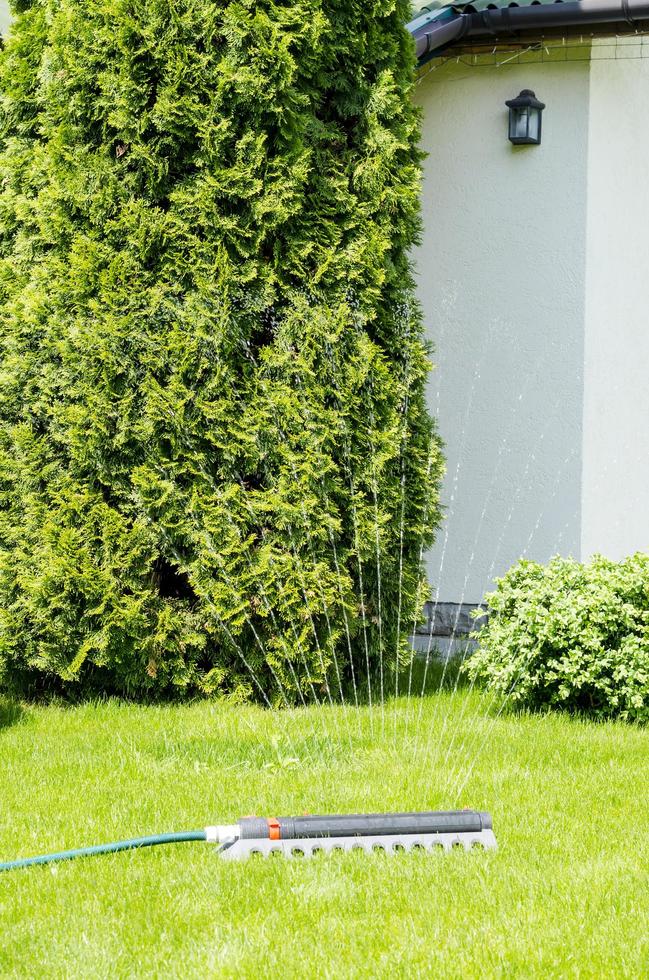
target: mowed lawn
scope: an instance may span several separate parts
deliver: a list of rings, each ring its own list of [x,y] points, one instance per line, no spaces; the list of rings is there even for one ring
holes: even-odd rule
[[[0,702],[0,860],[160,831],[192,829],[244,815],[444,808],[458,804],[491,810],[500,847],[496,853],[369,855],[360,853],[313,859],[222,861],[210,845],[195,843],[125,853],[0,875],[0,975],[12,977],[414,977],[594,977],[649,976],[649,731],[619,724],[598,725],[557,715],[489,715],[489,698],[462,690],[367,709],[315,708],[284,713],[203,703],[182,707],[143,707],[112,702],[78,707],[29,707]],[[474,761],[475,766],[459,798],[455,796]]]

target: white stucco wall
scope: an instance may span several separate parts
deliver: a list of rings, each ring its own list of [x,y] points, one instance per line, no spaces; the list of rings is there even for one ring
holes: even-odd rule
[[[584,418],[582,552],[585,559],[597,550],[616,560],[637,550],[649,551],[649,60],[596,59],[597,49],[591,64],[589,141],[587,271]]]
[[[0,0],[0,36],[6,36],[11,21],[11,17],[8,0]]]
[[[587,62],[470,68],[452,63],[432,73],[419,84],[416,97],[424,112],[422,145],[427,154],[423,192],[424,237],[416,255],[420,298],[424,307],[427,332],[436,344],[438,369],[430,387],[430,401],[446,444],[448,468],[443,495],[448,517],[428,560],[429,579],[441,601],[479,601],[494,577],[502,573],[522,554],[543,561],[558,552],[580,556],[589,66]],[[524,88],[532,88],[545,103],[542,146],[513,148],[508,141],[506,101]]]

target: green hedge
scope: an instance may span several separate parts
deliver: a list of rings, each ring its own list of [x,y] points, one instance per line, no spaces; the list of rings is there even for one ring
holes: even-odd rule
[[[480,647],[466,664],[469,674],[522,706],[567,708],[602,718],[617,717],[627,720],[649,721],[649,555],[639,553],[619,563],[597,556],[586,564],[555,556],[546,567],[531,561],[521,561],[497,582],[497,589],[485,597],[489,619],[476,634]]]
[[[110,691],[133,695],[210,694],[284,701],[334,696],[367,676],[393,666],[424,594],[419,555],[439,521],[440,448],[423,397],[429,364],[407,256],[418,232],[418,116],[411,104],[413,50],[405,28],[409,1],[299,0],[290,3],[184,0],[20,0],[12,36],[0,59],[0,666],[3,682],[25,690]]]

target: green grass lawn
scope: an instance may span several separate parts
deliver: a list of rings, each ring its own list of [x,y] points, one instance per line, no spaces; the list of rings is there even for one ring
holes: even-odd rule
[[[0,975],[14,977],[128,977],[136,975],[197,977],[498,976],[612,977],[649,975],[649,731],[617,724],[596,725],[562,716],[488,715],[486,698],[463,691],[389,703],[385,710],[303,709],[280,715],[252,707],[238,708],[203,703],[184,707],[148,707],[110,703],[77,707],[21,707],[0,702],[0,860],[158,831],[192,829],[243,815],[430,808],[464,805],[491,809],[500,849],[494,853],[382,855],[348,854],[308,860],[222,862],[209,844],[187,844],[92,859],[0,875]],[[459,799],[455,796],[481,743],[483,749]]]

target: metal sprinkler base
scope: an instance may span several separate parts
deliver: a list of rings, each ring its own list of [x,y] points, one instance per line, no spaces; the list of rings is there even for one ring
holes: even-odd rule
[[[470,850],[474,849],[495,850],[498,846],[492,829],[474,833],[448,833],[409,835],[400,834],[351,837],[301,838],[290,840],[238,840],[229,845],[225,845],[219,852],[222,858],[228,860],[239,860],[254,856],[272,857],[281,855],[292,858],[309,857],[338,852],[361,851],[369,853],[381,853],[396,854],[404,852],[425,850],[435,852],[446,852],[455,849]]]

